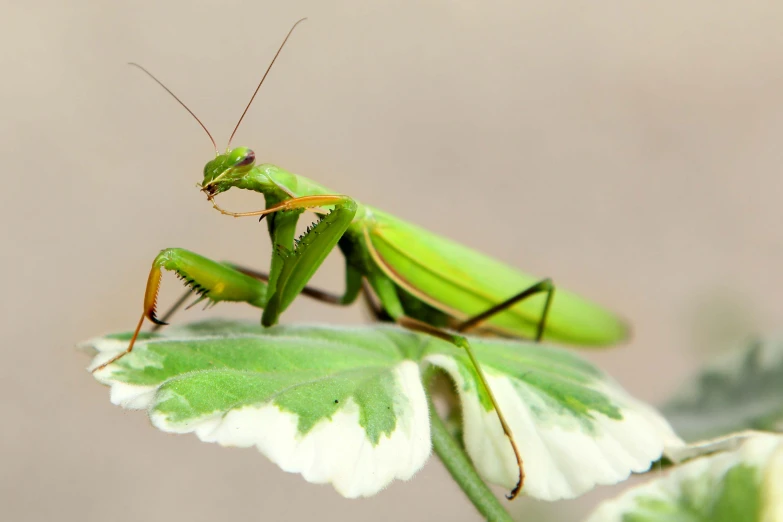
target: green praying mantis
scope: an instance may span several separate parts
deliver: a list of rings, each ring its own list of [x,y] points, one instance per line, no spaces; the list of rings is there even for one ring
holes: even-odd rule
[[[206,164],[200,187],[217,211],[233,217],[256,216],[266,221],[273,248],[268,274],[221,262],[217,262],[182,248],[166,248],[155,258],[147,281],[142,314],[127,350],[95,369],[101,369],[131,352],[146,317],[157,325],[166,325],[167,314],[159,320],[155,308],[163,270],[175,272],[198,296],[196,302],[205,301],[210,304],[226,301],[247,303],[263,310],[261,323],[271,327],[300,293],[332,304],[349,305],[362,295],[372,294],[376,316],[447,340],[465,349],[491,401],[516,457],[520,479],[507,498],[515,498],[524,482],[523,463],[513,437],[464,334],[471,330],[498,335],[589,346],[611,345],[626,338],[629,332],[623,321],[605,309],[566,291],[556,291],[551,279],[539,279],[520,272],[500,262],[345,195],[338,194],[313,181],[270,164],[258,164],[253,150],[245,147],[231,148],[231,141],[281,50],[301,20],[294,24],[279,47],[229,138],[226,152],[222,155],[207,128],[177,96],[145,69],[137,65],[168,92],[197,120],[214,144],[216,157]],[[345,292],[336,296],[306,285],[335,246],[341,250],[345,260]],[[266,209],[249,212],[228,212],[215,202],[216,196],[235,187],[264,194]],[[295,240],[298,219],[306,209],[320,218]]]

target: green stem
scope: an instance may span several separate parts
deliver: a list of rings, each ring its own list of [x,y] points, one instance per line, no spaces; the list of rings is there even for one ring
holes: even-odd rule
[[[454,479],[476,508],[486,519],[493,522],[498,521],[513,522],[511,517],[481,478],[459,442],[454,439],[435,410],[432,401],[428,394],[431,422],[432,443],[435,451]]]

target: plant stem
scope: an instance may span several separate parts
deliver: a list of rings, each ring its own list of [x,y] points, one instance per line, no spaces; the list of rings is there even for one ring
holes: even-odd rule
[[[476,508],[486,519],[493,522],[498,521],[513,522],[511,517],[481,478],[459,442],[453,438],[437,413],[431,399],[428,394],[431,422],[431,429],[433,446],[435,451],[454,479]]]

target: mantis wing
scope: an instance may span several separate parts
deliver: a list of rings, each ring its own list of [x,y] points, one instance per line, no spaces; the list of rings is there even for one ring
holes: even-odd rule
[[[480,313],[537,283],[541,279],[521,272],[464,246],[375,209],[368,210],[366,236],[369,250],[379,267],[397,284],[421,300],[459,319],[465,319]],[[558,288],[555,292],[543,339],[571,344],[600,346],[616,343],[628,338],[628,328],[620,318],[607,310],[576,295]],[[490,318],[485,324],[500,332],[520,337],[533,338],[543,310],[545,298],[544,294],[533,296]]]

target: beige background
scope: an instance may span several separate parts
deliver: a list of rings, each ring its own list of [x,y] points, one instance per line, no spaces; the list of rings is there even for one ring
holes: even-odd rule
[[[225,449],[153,430],[142,413],[121,411],[83,369],[89,360],[72,348],[81,338],[134,327],[150,261],[160,248],[180,245],[213,257],[266,267],[269,251],[264,229],[253,220],[235,220],[215,214],[194,185],[211,153],[207,138],[186,113],[158,87],[124,62],[139,61],[154,71],[198,113],[223,145],[252,89],[293,20],[309,15],[284,52],[234,142],[253,147],[259,156],[540,275],[622,311],[636,326],[631,346],[592,357],[637,396],[654,402],[665,398],[702,356],[695,349],[715,330],[771,332],[780,326],[783,254],[780,230],[783,152],[783,8],[775,2],[474,2],[470,1],[364,2],[122,2],[4,2],[0,24],[0,146],[2,150],[2,334],[0,459],[0,519],[9,521],[306,520],[477,520],[477,516],[434,458],[411,483],[396,483],[375,498],[352,501],[281,471],[252,450]],[[519,502],[511,506],[519,520],[579,520],[586,508],[611,491],[604,488],[582,500],[551,506]],[[340,310],[301,300],[285,320],[354,323],[365,319],[360,309]],[[315,282],[338,290],[342,282],[340,259],[333,255]],[[255,311],[223,304],[211,313],[257,318]],[[258,208],[259,197],[225,198],[231,208]],[[167,299],[180,293],[171,277],[163,283]]]

